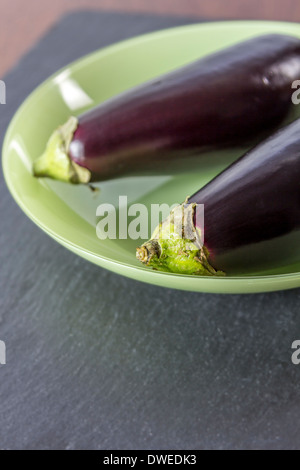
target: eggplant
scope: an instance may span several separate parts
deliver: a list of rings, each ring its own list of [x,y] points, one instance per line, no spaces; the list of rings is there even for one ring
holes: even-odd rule
[[[45,176],[72,183],[86,183],[163,167],[175,161],[185,161],[188,155],[231,148],[249,148],[278,127],[293,107],[291,99],[291,83],[300,77],[300,40],[295,37],[277,34],[271,34],[253,38],[198,60],[123,93],[101,104],[78,117],[71,116],[69,120],[51,135],[45,153],[33,164],[33,174],[38,177]]]
[[[284,265],[300,262],[300,118],[282,129],[252,149],[222,172],[182,204],[173,210],[168,218],[155,230],[152,239],[137,249],[137,258],[145,264],[159,270],[181,273],[201,275],[213,275],[257,272],[277,268]],[[204,205],[204,225],[199,216],[202,209]]]

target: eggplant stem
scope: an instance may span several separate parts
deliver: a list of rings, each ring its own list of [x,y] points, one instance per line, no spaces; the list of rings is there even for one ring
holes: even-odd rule
[[[91,178],[91,174],[89,170],[72,161],[68,153],[69,146],[75,131],[78,125],[78,120],[74,117],[70,117],[68,121],[53,132],[47,144],[45,152],[33,163],[33,175],[37,177],[49,177],[58,180],[75,184],[88,183]]]
[[[146,242],[136,250],[136,255],[137,259],[147,266],[151,267],[156,270],[183,274],[209,276],[221,276],[226,274],[221,271],[217,271],[210,263],[208,250],[203,244],[201,240],[201,232],[199,228],[194,226],[194,215],[197,204],[187,204],[187,198],[186,201],[172,210],[168,218],[155,229],[151,239]]]

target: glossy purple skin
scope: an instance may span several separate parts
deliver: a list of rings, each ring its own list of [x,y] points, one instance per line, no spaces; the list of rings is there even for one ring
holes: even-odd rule
[[[234,267],[246,266],[245,256],[249,256],[248,263],[254,266],[267,268],[281,265],[287,262],[295,263],[300,261],[300,118],[293,123],[282,129],[248,152],[190,198],[189,201],[204,205],[204,231],[205,243],[211,254],[215,267],[227,271]],[[197,210],[195,220],[197,226]]]
[[[292,107],[291,98],[292,92],[291,85],[293,81],[300,78],[300,40],[294,37],[279,35],[266,35],[243,42],[190,64],[124,93],[87,112],[79,118],[79,124],[69,148],[69,155],[75,162],[91,171],[94,180],[100,180],[142,169],[158,168],[159,164],[166,165],[178,154],[181,158],[195,150],[223,149],[228,147],[254,144],[263,133],[267,133],[281,123]]]

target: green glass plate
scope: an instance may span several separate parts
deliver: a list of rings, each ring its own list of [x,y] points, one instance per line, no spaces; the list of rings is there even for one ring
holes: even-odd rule
[[[227,165],[232,157],[226,156],[223,160],[211,158],[209,162],[204,159],[191,172],[143,176],[118,179],[99,184],[101,191],[92,193],[88,187],[70,185],[50,180],[33,178],[31,174],[31,164],[43,151],[47,140],[52,131],[72,114],[76,115],[120,92],[202,56],[247,38],[265,33],[286,33],[300,36],[300,25],[287,23],[253,21],[249,22],[219,22],[175,28],[149,34],[123,42],[99,51],[75,62],[61,70],[37,88],[26,100],[15,115],[8,129],[3,146],[3,169],[7,184],[15,200],[26,214],[41,228],[60,243],[77,254],[98,265],[134,279],[166,287],[203,292],[226,293],[244,293],[270,291],[292,288],[300,286],[300,265],[289,266],[259,275],[248,275],[220,278],[189,276],[157,272],[141,266],[135,257],[135,248],[142,240],[100,240],[96,235],[96,207],[102,203],[118,204],[119,195],[127,195],[128,204],[140,202],[148,206],[152,203],[169,203],[180,202],[207,182]]]

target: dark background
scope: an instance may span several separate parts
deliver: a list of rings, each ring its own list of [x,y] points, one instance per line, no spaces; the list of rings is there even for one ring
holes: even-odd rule
[[[57,21],[62,14],[72,10],[90,9],[103,11],[108,10],[135,12],[146,12],[164,15],[174,15],[181,17],[216,19],[260,19],[288,21],[300,21],[300,0],[160,0],[44,0],[0,0],[0,78],[33,43],[43,35],[46,30]]]
[[[9,195],[1,176],[0,187],[0,339],[7,343],[7,364],[0,367],[0,449],[300,449],[300,368],[291,363],[291,343],[300,338],[300,290],[256,295],[212,295],[174,291],[139,283],[108,272],[81,259],[54,242],[25,217]],[[187,18],[134,14],[79,12],[63,17],[4,78],[7,88],[7,104],[0,107],[0,123],[1,141],[11,117],[28,93],[45,78],[70,61],[90,51],[128,37],[152,30],[190,22]]]

